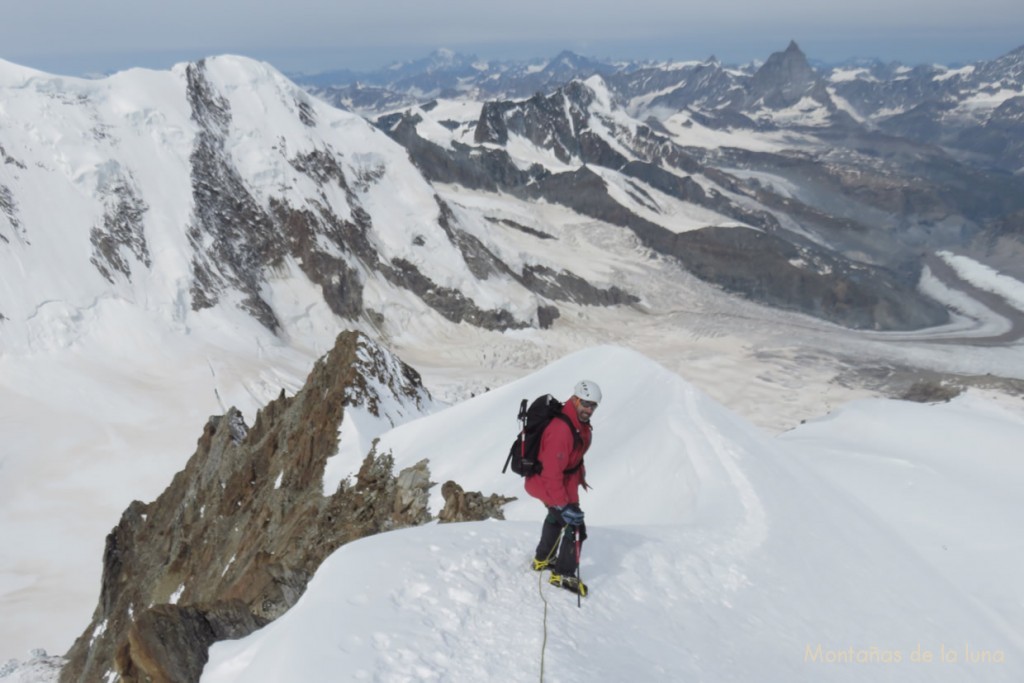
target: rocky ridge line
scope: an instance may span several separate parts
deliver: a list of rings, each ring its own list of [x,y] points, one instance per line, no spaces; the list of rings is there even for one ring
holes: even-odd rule
[[[187,465],[154,502],[133,501],[106,540],[99,602],[91,622],[69,651],[59,680],[63,683],[109,680],[112,675],[127,683],[198,681],[213,641],[242,637],[282,615],[299,599],[320,563],[339,546],[368,535],[429,521],[428,490],[432,485],[426,460],[395,474],[391,454],[370,451],[354,479],[344,479],[333,493],[325,495],[322,483],[327,460],[338,452],[338,434],[349,408],[357,408],[390,420],[423,412],[430,400],[417,372],[360,333],[343,332],[333,349],[316,363],[303,388],[293,398],[282,394],[262,409],[249,429],[237,409],[210,418]],[[444,521],[501,516],[502,497],[468,493],[449,481]]]

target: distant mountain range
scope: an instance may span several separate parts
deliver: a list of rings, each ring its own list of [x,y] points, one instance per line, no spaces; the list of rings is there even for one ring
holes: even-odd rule
[[[1024,45],[997,59],[955,68],[938,65],[907,66],[899,63],[861,60],[850,64],[813,67],[794,41],[784,51],[770,55],[764,63],[727,67],[713,58],[703,62],[653,63],[647,61],[605,62],[565,51],[549,60],[524,62],[488,61],[442,49],[427,57],[368,72],[335,71],[309,76],[295,76],[295,81],[337,105],[356,111],[376,113],[437,98],[509,99],[526,98],[538,93],[548,94],[570,82],[598,75],[626,106],[636,112],[650,112],[660,107],[677,110],[685,108],[740,115],[727,121],[732,125],[780,125],[770,110],[786,109],[807,97],[835,115],[842,111],[861,126],[920,142],[939,145],[961,152],[980,164],[1015,172],[1024,170],[1024,137],[1021,126],[1021,94],[1024,89]]]
[[[564,51],[549,62],[492,64],[442,50],[422,60],[366,74],[328,74],[301,82],[312,92],[338,106],[366,115],[410,150],[411,158],[429,180],[507,193],[569,206],[578,213],[632,229],[646,246],[679,259],[692,272],[731,291],[783,308],[794,308],[853,327],[903,328],[939,323],[943,314],[913,294],[923,255],[937,248],[957,248],[1021,276],[1024,152],[1024,47],[995,60],[960,68],[872,63],[815,70],[795,42],[756,65],[728,67],[715,60],[686,63],[603,63]],[[719,213],[717,224],[682,233],[667,220],[649,220],[652,211],[665,219],[665,207],[651,191]],[[563,168],[531,165],[523,149],[541,150]],[[631,189],[615,198],[607,172]],[[722,229],[730,221],[756,228],[753,232]]]
[[[943,323],[948,310],[917,291],[924,260],[937,249],[955,249],[1013,274],[1024,277],[1024,49],[961,69],[873,64],[818,72],[794,42],[759,65],[733,69],[715,61],[674,64],[608,64],[566,53],[539,64],[489,64],[448,52],[360,77],[333,73],[298,86],[268,66],[240,58],[218,58],[176,67],[172,72],[125,72],[97,82],[59,78],[4,63],[0,79],[5,105],[0,136],[0,260],[4,264],[0,295],[0,333],[30,347],[49,319],[38,310],[80,309],[115,292],[145,291],[178,319],[228,302],[276,332],[286,314],[276,290],[295,279],[312,284],[317,302],[348,323],[385,334],[427,309],[453,323],[496,329],[551,326],[565,305],[613,306],[643,304],[643,295],[629,279],[597,275],[563,245],[567,226],[584,220],[609,230],[729,293],[856,328],[910,329]],[[46,276],[52,263],[65,264],[60,276]]]

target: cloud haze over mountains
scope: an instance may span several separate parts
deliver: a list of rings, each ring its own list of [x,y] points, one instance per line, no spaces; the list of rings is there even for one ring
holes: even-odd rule
[[[132,67],[167,68],[178,62],[231,53],[269,61],[283,71],[313,73],[341,68],[372,69],[443,47],[477,54],[483,58],[527,58],[567,49],[600,58],[702,59],[713,54],[730,63],[745,63],[760,58],[779,45],[795,38],[814,58],[831,61],[858,57],[910,63],[962,63],[991,58],[1021,43],[1019,27],[1024,24],[1024,9],[1011,0],[984,0],[970,4],[913,0],[835,4],[808,12],[804,3],[764,3],[743,0],[697,5],[643,0],[639,2],[522,2],[511,8],[462,1],[430,6],[412,2],[389,3],[385,6],[341,4],[314,0],[264,2],[255,13],[249,4],[236,0],[211,5],[191,0],[166,6],[145,6],[119,0],[96,7],[73,2],[25,3],[10,6],[0,29],[1,57],[61,74],[107,73]]]

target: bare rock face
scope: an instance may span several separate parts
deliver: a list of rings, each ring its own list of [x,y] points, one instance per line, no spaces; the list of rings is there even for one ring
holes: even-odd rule
[[[199,680],[206,657],[194,656],[182,656],[182,653],[205,653],[211,644],[218,640],[242,637],[265,624],[266,620],[255,617],[243,602],[235,600],[206,606],[164,604],[155,606],[142,613],[129,629],[127,640],[117,652],[116,667],[121,673],[123,679],[152,681],[156,683]]]
[[[442,487],[442,494],[446,503],[438,516],[440,522],[453,522],[476,521],[492,518],[497,519],[504,519],[503,506],[507,503],[517,499],[492,494],[485,498],[481,492],[465,492],[463,488],[453,481],[447,481]]]
[[[99,603],[90,624],[70,649],[60,680],[92,683],[100,680],[196,682],[206,661],[208,646],[219,639],[242,637],[284,613],[297,601],[322,560],[342,544],[377,532],[428,522],[429,471],[425,460],[395,475],[391,455],[369,452],[354,480],[344,480],[333,494],[323,495],[323,477],[326,461],[338,451],[338,433],[348,407],[358,406],[383,417],[387,406],[400,406],[406,416],[420,412],[429,398],[417,372],[359,333],[340,334],[334,349],[316,364],[302,390],[292,398],[283,394],[262,409],[249,429],[234,408],[226,416],[210,418],[188,463],[155,502],[132,502],[107,538]]]

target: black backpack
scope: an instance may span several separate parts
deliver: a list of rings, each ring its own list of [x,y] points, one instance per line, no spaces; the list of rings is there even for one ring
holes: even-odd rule
[[[512,444],[502,472],[506,472],[510,464],[513,472],[525,477],[529,477],[540,473],[543,467],[538,458],[542,434],[552,419],[560,419],[568,425],[573,435],[575,447],[579,446],[584,440],[570,419],[562,412],[563,404],[551,395],[547,394],[536,399],[528,405],[527,399],[523,399],[519,408],[518,419],[521,426],[520,433]],[[583,465],[582,458],[579,464],[564,471],[571,474]]]

